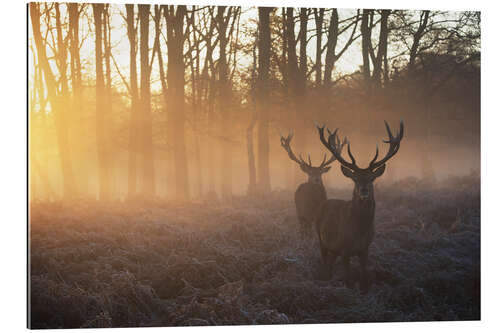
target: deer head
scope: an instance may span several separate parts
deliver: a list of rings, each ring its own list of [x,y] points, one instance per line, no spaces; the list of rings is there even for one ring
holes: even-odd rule
[[[338,149],[337,143],[339,139],[337,135],[338,128],[332,134],[328,128],[329,137],[325,140],[324,131],[324,126],[317,126],[321,142],[341,164],[341,172],[347,177],[353,180],[355,184],[354,195],[362,201],[373,197],[373,181],[384,173],[386,166],[386,162],[398,152],[404,132],[404,125],[401,120],[399,133],[394,137],[386,121],[385,124],[389,138],[383,143],[389,143],[389,149],[385,157],[377,161],[379,151],[377,146],[375,156],[372,160],[367,168],[361,168],[356,165],[356,161],[351,151],[349,141],[348,144],[348,154],[351,160],[351,164],[341,157],[341,149]]]
[[[290,143],[293,137],[293,133],[289,133],[289,134],[286,138],[281,135],[281,145],[289,155],[290,159],[298,163],[302,171],[308,175],[308,182],[322,185],[322,174],[328,172],[331,168],[329,165],[337,159],[333,154],[330,159],[326,160],[326,153],[324,156],[323,160],[319,166],[312,166],[310,155],[308,155],[308,162],[304,161],[301,155],[297,158],[290,147]],[[345,137],[343,142],[341,143],[337,137],[334,143],[338,151],[342,151],[343,146],[347,143],[347,139]]]

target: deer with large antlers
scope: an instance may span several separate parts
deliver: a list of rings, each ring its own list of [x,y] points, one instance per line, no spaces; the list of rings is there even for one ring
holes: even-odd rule
[[[329,137],[325,140],[324,127],[317,126],[320,139],[323,144],[341,164],[341,170],[343,174],[354,182],[354,189],[351,201],[332,199],[323,202],[316,219],[316,230],[318,234],[324,273],[327,278],[331,278],[332,268],[337,258],[341,255],[345,276],[345,281],[348,286],[352,286],[350,267],[350,258],[358,255],[361,268],[361,279],[360,284],[361,290],[366,291],[369,287],[369,281],[366,270],[369,248],[374,236],[374,226],[375,204],[373,181],[384,173],[386,166],[386,162],[398,152],[404,131],[404,126],[401,120],[399,133],[394,137],[387,122],[385,123],[389,138],[384,142],[389,144],[389,149],[385,157],[377,161],[379,151],[377,146],[375,156],[366,169],[358,167],[350,148],[350,143],[348,143],[348,154],[352,163],[347,162],[341,155],[341,151],[336,144],[338,142],[337,129],[332,133],[328,129]]]
[[[295,193],[295,203],[301,231],[303,235],[309,233],[319,207],[327,198],[325,188],[322,179],[322,175],[330,170],[331,166],[329,165],[337,159],[333,155],[327,161],[325,153],[323,160],[319,166],[313,166],[311,160],[310,155],[308,155],[308,162],[304,161],[301,155],[297,158],[290,147],[290,143],[293,137],[293,132],[286,137],[281,136],[281,144],[291,160],[299,164],[301,170],[308,175],[308,181],[299,185]],[[341,144],[340,141],[334,143],[340,152],[346,143],[346,138]]]

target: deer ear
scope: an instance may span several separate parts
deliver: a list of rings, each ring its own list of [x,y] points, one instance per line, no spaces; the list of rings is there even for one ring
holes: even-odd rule
[[[331,167],[332,166],[327,166],[329,167],[325,167],[321,169],[321,173],[325,173],[329,171]]]
[[[376,169],[373,173],[374,178],[377,178],[381,176],[385,172],[386,166],[384,163],[382,166]]]
[[[349,178],[354,179],[354,173],[349,169],[348,168],[343,166],[342,164],[341,166],[341,170],[344,175]]]

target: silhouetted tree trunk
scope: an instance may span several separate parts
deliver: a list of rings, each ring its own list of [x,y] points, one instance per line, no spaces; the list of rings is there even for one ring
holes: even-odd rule
[[[215,66],[212,57],[213,48],[207,48],[207,59],[209,59],[211,69],[211,73],[209,79],[208,89],[207,112],[207,129],[208,135],[207,156],[208,178],[208,191],[212,196],[215,192],[215,159],[214,157],[216,149],[216,140],[214,140],[216,128],[215,105],[215,101],[217,89],[216,85],[215,76]]]
[[[300,8],[300,29],[298,39],[299,37],[299,53],[300,65],[299,67],[300,71],[300,75],[304,84],[305,89],[305,79],[307,75],[307,26],[309,13],[307,8]]]
[[[140,55],[141,77],[140,87],[141,109],[141,124],[143,164],[142,163],[143,181],[143,194],[148,197],[155,196],[155,187],[154,156],[152,132],[151,96],[150,85],[149,45],[149,23],[150,5],[139,5],[140,39]]]
[[[339,13],[335,7],[332,11],[332,15],[330,19],[330,24],[328,28],[328,39],[326,45],[325,73],[325,86],[329,86],[332,79],[332,75],[333,67],[335,64],[336,59],[335,52],[336,47],[337,49],[337,44],[339,37]]]
[[[82,78],[80,52],[79,23],[80,9],[78,3],[68,3],[69,25],[70,52],[71,60],[71,78],[73,94],[73,113],[71,117],[72,126],[70,126],[73,137],[73,150],[76,152],[75,157],[75,168],[78,176],[76,181],[81,194],[88,195],[88,182],[89,184],[88,169],[87,142],[82,139],[86,137],[88,130],[87,123],[83,114],[84,110],[83,106],[82,91]]]
[[[281,67],[283,86],[283,108],[284,112],[281,112],[281,116],[280,121],[288,130],[292,128],[294,124],[293,113],[291,118],[289,107],[290,103],[289,66],[287,59],[288,47],[287,20],[286,12],[287,10],[284,6],[281,9],[281,35],[282,43],[281,52],[281,60],[282,64]],[[286,186],[287,188],[294,185],[294,176],[296,172],[295,165],[289,163],[288,155],[284,154],[283,156],[284,165],[287,165],[286,169]]]
[[[110,197],[108,159],[108,136],[106,100],[106,95],[103,68],[103,52],[102,48],[103,44],[103,20],[104,4],[92,4],[94,17],[96,39],[95,40],[96,68],[96,127],[97,145],[98,163],[99,185],[99,196],[100,200],[108,200]]]
[[[371,36],[371,31],[372,31],[370,23],[370,15],[372,15],[373,10],[368,9],[364,9],[362,13],[361,34],[362,32],[362,47],[363,69],[363,74],[365,82],[368,85],[371,80],[370,58]]]
[[[168,125],[170,120],[168,113],[168,92],[165,71],[164,66],[162,49],[160,44],[162,12],[168,10],[166,5],[154,5],[154,12],[155,36],[153,50],[153,54],[157,55],[161,86],[162,103],[161,103],[167,126],[166,133],[165,150],[164,154],[165,160],[165,193],[167,197],[170,195],[170,182],[173,178],[172,169],[169,162],[174,159],[169,138],[170,133]]]
[[[286,9],[286,35],[288,66],[289,97],[291,106],[293,111],[295,136],[295,142],[298,151],[303,151],[306,144],[304,130],[304,114],[303,110],[305,99],[305,93],[306,83],[304,74],[299,67],[296,50],[296,40],[294,32],[295,28],[294,10],[290,7]],[[295,184],[299,183],[303,176],[302,172],[297,168],[295,168],[294,179]]]
[[[231,146],[228,133],[231,129],[231,122],[230,102],[231,98],[230,91],[230,83],[228,77],[227,50],[228,41],[227,32],[228,24],[232,14],[233,7],[219,6],[217,10],[216,20],[219,39],[219,53],[218,68],[219,80],[218,84],[219,90],[219,108],[221,120],[220,123],[220,133],[226,133],[221,142],[220,170],[221,174],[221,182],[222,194],[227,197],[232,196],[232,157]],[[227,13],[225,8],[228,8]]]
[[[29,157],[29,174],[28,178],[29,190],[29,203],[33,202],[33,200],[40,198],[38,182],[35,175],[35,171],[36,171],[34,162],[36,158],[35,151],[35,142],[34,138],[38,131],[35,130],[35,108],[37,97],[37,83],[39,79],[38,74],[37,64],[34,51],[32,48],[34,70],[33,77],[34,89],[29,91],[29,112],[28,117],[29,121],[28,126],[28,135],[29,139],[28,143]],[[28,73],[29,78],[30,73]]]
[[[316,87],[321,86],[322,78],[322,43],[323,31],[324,13],[325,9],[323,8],[318,9],[314,8],[315,25],[316,33],[316,49],[315,72],[316,70],[315,79]]]
[[[425,10],[420,13],[419,25],[416,32],[413,35],[413,39],[410,50],[409,55],[408,69],[411,75],[414,74],[416,57],[417,57],[421,39],[423,36],[428,24],[430,10]]]
[[[127,35],[129,40],[130,50],[129,56],[131,101],[130,119],[129,138],[128,180],[128,194],[129,198],[136,195],[137,187],[137,157],[139,137],[138,132],[139,115],[138,115],[140,103],[137,79],[137,63],[136,59],[137,53],[137,30],[135,23],[134,5],[129,3],[126,7]]]
[[[184,28],[184,21],[187,11],[185,6],[173,6],[169,6],[164,14],[166,19],[167,27],[168,68],[167,77],[167,83],[169,91],[169,107],[171,118],[171,129],[173,136],[171,143],[174,150],[174,175],[176,192],[176,196],[183,199],[189,199],[189,193],[188,170],[187,162],[185,138],[185,94],[184,90],[185,82],[185,68],[183,48],[185,39]]]
[[[257,89],[258,103],[258,154],[259,152],[258,165],[259,190],[265,192],[269,192],[271,188],[270,184],[269,163],[269,101],[269,81],[270,51],[271,42],[270,23],[269,15],[273,8],[259,7],[259,32],[258,39],[259,61]]]
[[[251,98],[251,120],[246,130],[247,154],[247,158],[249,174],[249,184],[247,192],[250,195],[255,195],[257,191],[257,187],[256,168],[255,164],[254,143],[253,137],[254,135],[254,128],[257,121],[256,88],[257,66],[257,57],[256,50],[258,42],[253,43],[252,52],[252,63],[251,86],[251,92],[250,90]],[[254,38],[257,40],[259,39],[259,30],[258,28]]]
[[[200,48],[201,40],[198,40],[198,34],[196,28],[195,14],[198,9],[193,5],[191,15],[186,16],[188,33],[187,31],[188,50],[192,50],[188,54],[188,58],[191,76],[191,90],[192,94],[191,98],[192,104],[193,118],[192,125],[194,141],[195,165],[196,183],[197,193],[200,198],[203,194],[203,180],[201,158],[200,138],[203,128],[202,121],[203,119],[201,97],[202,93],[203,83],[200,79]],[[192,38],[192,42],[189,37],[190,35]],[[194,52],[196,55],[192,56]]]
[[[49,125],[47,120],[48,116],[46,110],[48,101],[45,95],[45,90],[43,80],[43,72],[41,67],[36,59],[34,49],[32,49],[33,57],[33,62],[35,65],[35,72],[34,83],[38,104],[39,102],[39,118],[40,120],[39,125],[43,131],[37,133],[33,127],[30,128],[30,139],[33,140],[30,147],[32,155],[30,158],[30,162],[33,168],[33,172],[32,176],[38,175],[41,183],[40,188],[44,194],[44,198],[51,201],[54,197],[54,193],[47,174],[48,166],[48,147],[50,146],[47,142],[47,129]],[[44,148],[37,155],[32,147],[36,146]]]
[[[113,105],[112,100],[112,90],[111,67],[111,37],[110,32],[111,28],[110,23],[110,5],[105,3],[103,11],[103,42],[104,50],[103,54],[105,67],[105,99],[106,117],[107,135],[108,147],[107,145],[109,185],[110,198],[115,197],[118,193],[118,180],[117,178],[118,174],[115,170],[114,166],[116,158],[119,157],[112,140],[113,136],[113,120],[112,109]]]
[[[373,84],[378,87],[381,85],[381,77],[383,61],[383,57],[387,54],[388,30],[388,20],[391,10],[382,10],[381,15],[380,25],[380,29],[377,54],[373,66],[373,72],[372,76]]]
[[[353,27],[349,36],[342,49],[337,52],[337,47],[339,39],[341,32],[339,26],[339,17],[337,9],[332,9],[329,27],[327,35],[326,56],[325,61],[324,84],[326,88],[330,87],[332,77],[332,73],[336,63],[342,56],[350,46],[354,42],[356,38],[355,36],[359,19],[359,10],[351,23],[345,28],[341,31],[347,31],[347,28],[353,25]]]
[[[208,13],[211,17],[208,30],[203,37],[203,39],[206,45],[206,54],[204,62],[204,66],[201,74],[203,82],[205,83],[205,95],[206,95],[204,108],[207,114],[206,121],[206,128],[207,136],[205,144],[206,156],[207,178],[207,190],[210,195],[214,195],[215,191],[215,176],[214,155],[219,142],[215,140],[216,125],[215,110],[215,101],[217,89],[215,78],[216,74],[216,70],[213,58],[213,51],[217,44],[217,40],[213,40],[217,23],[214,17],[214,8],[212,7],[207,9]]]
[[[67,128],[67,111],[64,107],[68,97],[65,95],[64,86],[68,84],[61,78],[62,90],[58,92],[56,79],[50,66],[46,52],[44,41],[41,34],[40,25],[40,8],[38,3],[29,3],[30,15],[32,24],[33,34],[37,51],[39,65],[43,70],[47,91],[49,101],[52,107],[56,129],[63,183],[63,188],[65,197],[70,197],[77,194],[75,181],[71,162]],[[59,49],[56,55],[59,61],[59,65],[66,65],[66,54],[64,46],[63,49]],[[59,41],[63,40],[61,34]]]
[[[166,5],[157,6],[156,4],[154,8],[155,12],[154,18],[155,26],[155,37],[153,53],[157,55],[160,78],[162,93],[162,106],[165,117],[166,125],[167,123],[166,130],[165,159],[165,172],[166,176],[165,187],[165,192],[168,197],[170,194],[170,183],[173,178],[173,169],[169,162],[174,159],[174,156],[172,148],[172,144],[170,141],[173,136],[170,130],[169,123],[170,125],[170,119],[168,105],[168,96],[167,81],[164,67],[162,50],[160,46],[161,24],[162,13],[163,13],[169,9]]]

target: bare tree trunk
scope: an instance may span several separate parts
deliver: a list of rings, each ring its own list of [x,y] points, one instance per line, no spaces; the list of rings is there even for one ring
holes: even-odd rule
[[[288,69],[290,88],[290,98],[293,109],[296,144],[298,150],[303,151],[306,145],[306,140],[304,130],[304,120],[305,120],[303,107],[305,103],[305,93],[306,85],[304,73],[304,69],[299,68],[299,64],[297,60],[296,47],[296,41],[294,31],[295,25],[293,8],[287,8],[286,15],[286,31],[287,47]],[[295,185],[299,183],[303,177],[302,171],[295,167],[294,180]],[[302,45],[305,45],[306,39],[301,35],[302,39],[300,41]],[[302,59],[301,65],[305,67],[305,60]],[[301,19],[304,17],[301,14]]]
[[[208,99],[207,103],[208,105],[207,128],[209,139],[208,137],[207,156],[208,178],[208,191],[211,195],[215,195],[215,163],[214,159],[216,143],[214,139],[214,133],[216,128],[215,107],[216,85],[214,77],[215,73],[212,73],[209,84],[208,89]]]
[[[364,9],[362,15],[361,34],[362,32],[362,47],[363,69],[363,74],[365,83],[369,84],[371,80],[370,58],[371,38],[371,27],[369,21],[372,10]]]
[[[253,130],[257,121],[256,88],[257,57],[256,52],[257,43],[254,43],[252,50],[252,56],[253,61],[252,68],[252,85],[251,89],[252,111],[252,116],[251,121],[246,131],[247,151],[249,178],[248,194],[252,195],[256,194],[257,190],[257,186],[256,171],[254,149],[253,134]],[[258,39],[259,28],[256,35],[256,39]]]
[[[300,72],[301,78],[305,78],[307,74],[307,30],[308,18],[309,14],[307,8],[300,8],[300,23],[299,40],[300,44],[299,44]]]
[[[99,196],[100,200],[108,200],[110,197],[108,159],[107,120],[106,111],[106,97],[103,67],[103,62],[102,39],[103,33],[102,29],[103,25],[103,18],[104,4],[92,4],[94,17],[96,37],[95,42],[96,66],[96,125],[97,145],[99,180]]]
[[[287,9],[283,6],[281,9],[281,14],[282,32],[281,36],[282,42],[282,51],[281,58],[282,64],[283,90],[283,104],[285,112],[281,114],[281,121],[288,130],[294,125],[293,113],[291,118],[289,112],[290,101],[289,72],[290,68],[287,60],[288,46],[287,22],[286,13]],[[288,157],[286,157],[285,162],[288,167],[286,167],[286,181],[285,187],[288,188],[294,185],[294,175],[296,170],[294,165],[288,162]]]
[[[323,31],[324,13],[325,9],[323,8],[318,9],[314,8],[315,23],[316,33],[316,62],[315,60],[316,72],[315,79],[316,83],[316,87],[321,87],[322,77],[322,43]]]
[[[373,66],[373,70],[372,79],[374,84],[378,87],[381,85],[381,77],[383,61],[383,57],[387,52],[388,28],[388,18],[392,10],[382,10],[381,16],[380,27],[379,40],[377,54],[376,59]]]
[[[140,37],[140,52],[141,82],[140,95],[141,101],[141,122],[143,164],[142,170],[143,174],[143,194],[147,197],[153,197],[155,193],[154,151],[153,149],[152,126],[151,101],[150,82],[149,49],[149,23],[150,5],[139,5]]]
[[[205,150],[206,150],[207,166],[207,176],[208,186],[207,191],[211,196],[215,196],[215,172],[214,159],[217,143],[214,139],[216,130],[215,107],[216,89],[217,89],[215,80],[216,70],[213,58],[213,52],[216,45],[217,41],[212,41],[217,24],[216,20],[213,17],[214,7],[208,9],[209,13],[211,17],[208,31],[204,38],[206,45],[206,54],[204,67],[202,72],[202,76],[206,85],[206,110],[207,114],[206,125],[207,136]]]
[[[170,110],[173,135],[173,139],[171,143],[174,148],[174,165],[176,196],[182,199],[189,199],[188,169],[186,152],[185,135],[185,93],[184,89],[185,83],[185,67],[183,49],[185,39],[184,30],[184,21],[187,11],[186,6],[172,6],[165,11],[167,27],[168,68],[167,77],[167,82],[169,90],[169,100],[171,108]]]
[[[46,107],[48,102],[45,96],[45,90],[42,78],[43,74],[42,68],[38,65],[36,68],[36,77],[35,84],[37,92],[38,100],[40,107],[39,111],[40,115],[40,126],[42,130],[40,134],[35,136],[33,133],[32,136],[39,138],[38,143],[40,147],[45,147],[45,153],[40,150],[40,163],[39,161],[36,155],[35,155],[33,160],[31,160],[40,179],[45,197],[46,200],[50,200],[54,197],[54,193],[47,175],[48,165],[48,155],[47,151],[49,146],[47,143],[47,137],[46,135],[48,126],[47,121]],[[35,58],[35,53],[33,49],[33,54]],[[34,63],[38,62],[34,58]]]
[[[426,10],[421,12],[420,17],[419,26],[417,30],[413,36],[413,41],[410,50],[408,67],[410,74],[414,73],[415,67],[415,63],[419,48],[421,39],[424,34],[426,28],[427,28],[429,17],[430,11]]]
[[[195,168],[197,193],[200,198],[203,194],[203,180],[201,160],[200,137],[200,133],[203,127],[200,123],[201,123],[203,119],[201,109],[202,82],[200,80],[200,50],[199,48],[201,41],[198,40],[198,35],[195,26],[195,14],[196,6],[193,6],[191,15],[187,17],[188,23],[187,23],[191,28],[190,34],[193,39],[193,44],[191,44],[191,40],[187,37],[189,49],[194,51],[188,52],[189,61],[191,76],[192,106],[193,112],[193,120],[192,124],[194,141],[195,158],[196,164]],[[196,56],[193,58],[193,52],[196,52]]]
[[[38,56],[38,62],[43,71],[47,88],[48,98],[53,110],[56,127],[58,145],[63,181],[63,188],[65,197],[71,197],[76,195],[76,187],[69,150],[67,126],[67,115],[64,107],[66,100],[64,94],[58,94],[57,89],[57,83],[55,77],[49,64],[44,43],[40,29],[40,15],[39,4],[30,2],[29,6],[34,38]],[[66,54],[64,50],[59,50],[58,55],[61,64],[66,64]],[[66,84],[63,79],[61,78],[62,85]]]
[[[221,120],[220,123],[220,129],[221,133],[226,133],[226,137],[222,139],[221,146],[221,157],[220,162],[221,182],[222,194],[229,198],[232,194],[232,159],[231,144],[228,142],[229,138],[228,132],[231,128],[231,114],[229,109],[230,105],[230,84],[228,78],[228,69],[226,49],[228,44],[227,31],[228,23],[232,13],[232,7],[228,7],[227,13],[225,5],[217,7],[217,14],[216,18],[219,37],[219,59],[218,63],[219,85],[219,108]]]
[[[271,188],[270,184],[269,163],[269,109],[268,105],[269,93],[269,75],[271,36],[270,29],[270,20],[269,16],[272,8],[259,7],[259,36],[258,41],[259,53],[258,84],[257,82],[258,100],[258,143],[259,147],[258,150],[259,154],[258,163],[259,190],[263,192],[269,192]]]
[[[34,162],[36,158],[35,151],[35,142],[34,138],[38,131],[35,131],[35,112],[36,96],[37,90],[36,88],[38,80],[39,80],[37,66],[34,52],[33,52],[34,76],[34,83],[35,89],[30,91],[29,102],[29,122],[28,135],[29,139],[28,143],[29,159],[29,174],[28,178],[29,190],[29,203],[33,202],[33,200],[40,198],[38,187],[37,180],[35,176],[35,166]]]
[[[332,11],[328,32],[327,46],[327,50],[325,62],[325,68],[324,81],[325,87],[329,87],[331,82],[332,74],[336,58],[335,52],[338,40],[339,32],[339,18],[337,9],[333,8]]]
[[[71,118],[72,128],[72,132],[74,132],[74,141],[73,145],[76,153],[75,159],[76,163],[75,168],[78,175],[77,183],[79,190],[82,195],[88,195],[89,188],[88,163],[88,158],[87,154],[88,146],[88,141],[81,139],[86,137],[87,127],[87,123],[83,114],[82,81],[80,52],[79,23],[79,3],[68,3],[70,45],[71,65],[71,78],[73,93],[73,114]]]
[[[108,145],[107,145],[109,185],[110,198],[116,197],[117,193],[117,173],[114,169],[114,164],[117,153],[112,144],[113,119],[112,114],[112,91],[111,68],[111,51],[110,28],[110,21],[109,4],[105,4],[103,12],[103,29],[104,61],[106,70],[105,79],[105,98],[106,118],[105,120],[107,128],[107,139]]]
[[[130,79],[131,101],[130,119],[129,148],[128,173],[128,194],[129,198],[136,196],[137,186],[137,157],[139,137],[138,132],[139,115],[138,114],[140,101],[139,100],[139,95],[137,79],[137,64],[136,59],[137,53],[136,49],[137,43],[137,30],[134,21],[134,4],[128,4],[130,5],[125,5],[127,14],[126,18],[127,22],[127,31],[130,48]]]
[[[174,178],[171,173],[172,168],[170,167],[169,162],[170,158],[173,154],[170,148],[171,143],[169,139],[168,139],[171,134],[168,126],[170,119],[168,112],[168,93],[167,84],[163,60],[163,54],[160,46],[161,24],[162,12],[169,10],[166,5],[155,5],[154,9],[155,13],[154,15],[155,29],[155,37],[153,53],[157,55],[160,78],[162,93],[162,102],[163,112],[165,115],[166,129],[165,155],[164,153],[165,161],[165,193],[167,197],[170,195],[170,180]]]

